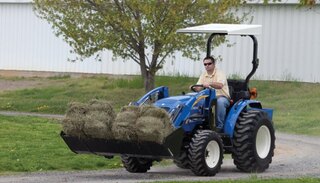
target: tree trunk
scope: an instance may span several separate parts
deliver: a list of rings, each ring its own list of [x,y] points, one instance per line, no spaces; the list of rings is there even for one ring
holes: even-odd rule
[[[155,85],[155,74],[148,71],[144,72],[146,73],[143,77],[142,75],[144,82],[144,87],[146,92],[150,91],[150,90],[154,89]]]

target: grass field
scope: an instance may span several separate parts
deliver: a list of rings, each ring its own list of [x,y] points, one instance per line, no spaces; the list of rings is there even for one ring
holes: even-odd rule
[[[1,116],[0,114],[0,159],[1,157],[0,166],[0,171],[2,174],[8,172],[23,172],[57,170],[70,170],[93,169],[117,168],[121,166],[120,162],[118,157],[108,161],[103,157],[88,155],[77,155],[70,151],[59,136],[61,129],[60,124],[56,121],[43,118],[29,117],[24,117],[20,116],[16,117]]]
[[[117,79],[105,77],[73,78],[67,77],[55,77],[43,79],[47,83],[44,87],[14,91],[0,92],[0,110],[32,112],[59,114],[65,114],[68,102],[75,101],[86,102],[94,98],[107,100],[112,102],[117,112],[123,106],[138,99],[145,93],[142,84],[142,78],[136,77]],[[286,132],[313,135],[320,135],[320,84],[292,82],[258,81],[252,81],[249,86],[258,88],[258,96],[257,100],[261,101],[264,107],[274,108],[274,122],[277,130]],[[182,91],[188,92],[188,86],[195,83],[198,80],[195,78],[179,77],[158,77],[156,81],[156,86],[168,86],[171,95],[181,94]]]
[[[114,168],[122,167],[118,157],[108,160],[102,157],[87,155],[77,155],[71,152],[59,136],[61,128],[59,121],[42,118],[17,116],[18,117],[0,116],[0,155],[1,159],[0,164],[0,174],[16,172],[22,172],[56,170],[82,170]],[[113,103],[117,112],[123,106],[132,101],[136,100],[145,93],[142,85],[142,81],[140,77],[127,78],[118,79],[103,77],[75,78],[63,77],[55,77],[53,78],[32,78],[32,80],[40,80],[46,84],[36,88],[0,92],[0,110],[31,112],[58,114],[64,114],[68,103],[72,101],[76,101],[85,102],[93,98],[108,100]],[[319,135],[320,127],[320,84],[289,82],[252,81],[250,86],[258,88],[258,99],[262,102],[265,107],[274,108],[274,122],[277,130],[286,132],[313,135]],[[169,87],[171,96],[179,94],[183,91],[188,92],[188,86],[196,82],[197,78],[177,77],[157,77],[156,86],[164,85]],[[296,179],[291,181],[295,183],[302,182],[319,182],[319,179]],[[270,182],[284,182],[281,180],[276,180]],[[13,77],[12,81],[17,80]],[[225,182],[234,182],[232,181],[222,181]],[[22,77],[18,80],[24,80]]]

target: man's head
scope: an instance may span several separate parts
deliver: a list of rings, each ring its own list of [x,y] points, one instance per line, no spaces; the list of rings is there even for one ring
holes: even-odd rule
[[[207,72],[212,72],[214,70],[215,66],[215,59],[211,56],[207,56],[209,57],[205,57],[203,61],[204,66]]]

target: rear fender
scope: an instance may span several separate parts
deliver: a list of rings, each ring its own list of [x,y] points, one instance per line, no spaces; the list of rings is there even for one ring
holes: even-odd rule
[[[228,135],[232,138],[233,136],[234,128],[237,120],[241,112],[248,106],[252,107],[250,108],[260,109],[261,111],[262,107],[261,104],[259,101],[251,100],[240,100],[240,101],[233,105],[228,114],[225,122],[224,129],[224,133]]]

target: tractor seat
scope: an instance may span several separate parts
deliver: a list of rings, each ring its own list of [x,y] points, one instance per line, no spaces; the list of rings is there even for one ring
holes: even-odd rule
[[[245,80],[234,80],[228,79],[228,83],[230,98],[231,98],[230,102],[230,106],[231,106],[235,103],[241,99],[250,99],[250,94],[249,89]]]

